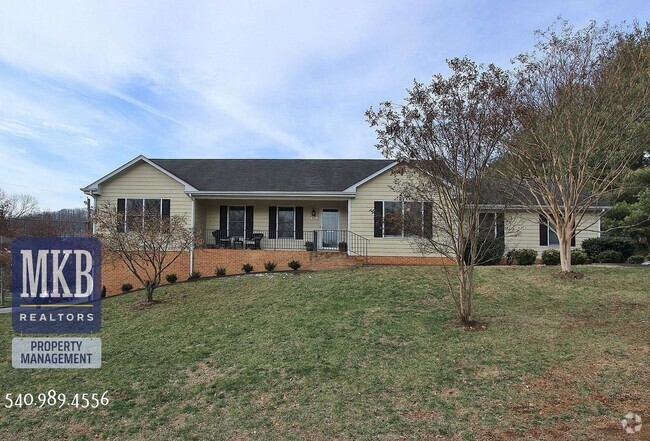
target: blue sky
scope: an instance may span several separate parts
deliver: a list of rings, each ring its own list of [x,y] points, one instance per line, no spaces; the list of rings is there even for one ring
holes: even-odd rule
[[[136,156],[210,158],[288,157],[307,158],[378,158],[373,131],[365,123],[364,110],[384,100],[401,100],[414,78],[427,82],[434,73],[446,72],[445,58],[467,55],[480,62],[490,62],[507,67],[512,56],[532,48],[534,29],[547,28],[559,15],[582,27],[590,21],[650,20],[650,4],[646,1],[326,1],[37,1],[4,2],[0,22],[0,187],[10,193],[33,193],[44,209],[83,207],[84,196],[78,189]]]

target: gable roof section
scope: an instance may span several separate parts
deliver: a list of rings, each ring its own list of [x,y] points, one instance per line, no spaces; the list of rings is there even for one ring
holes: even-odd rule
[[[104,182],[118,175],[132,166],[141,161],[150,165],[162,173],[181,184],[185,187],[185,191],[197,191],[197,189],[190,184],[183,180],[161,167],[142,155],[140,155],[117,169],[97,180],[85,187],[81,188],[82,191],[88,194],[95,193],[99,194],[99,185]]]
[[[350,189],[362,181],[393,164],[392,160],[348,159],[151,159],[150,161],[202,192],[336,192],[355,191]]]

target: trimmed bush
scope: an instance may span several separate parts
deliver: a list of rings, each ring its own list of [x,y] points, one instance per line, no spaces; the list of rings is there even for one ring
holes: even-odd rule
[[[347,242],[343,241],[338,243],[338,248],[340,252],[347,252],[348,248],[348,246]]]
[[[172,274],[167,274],[166,277],[167,282],[172,284],[176,282],[177,281],[177,277],[176,273],[170,273]]]
[[[246,263],[242,266],[242,270],[246,273],[248,274],[248,273],[252,272],[254,268],[253,265],[249,264],[250,263]]]
[[[504,254],[505,246],[504,241],[500,238],[495,238],[491,233],[486,235],[480,235],[477,237],[478,243],[478,253],[476,261],[476,265],[494,265],[499,263]],[[470,263],[471,253],[471,247],[469,243],[466,249],[464,258],[466,263]]]
[[[605,251],[616,251],[622,255],[622,261],[630,257],[635,252],[635,243],[631,240],[623,238],[599,237],[601,238],[593,238],[587,239],[582,242],[581,247],[587,254],[591,260],[598,260],[598,255]]]
[[[264,268],[265,266],[266,271],[270,272],[274,271],[277,266],[277,264],[276,262],[266,261],[268,262],[264,263]]]
[[[602,263],[620,263],[625,261],[624,256],[620,252],[613,250],[607,250],[598,254],[595,261]]]
[[[642,264],[645,260],[644,256],[640,255],[632,255],[627,259],[627,263],[634,264]]]
[[[548,249],[543,251],[541,257],[542,263],[549,266],[560,265],[560,251],[556,249]]]
[[[314,242],[310,241],[307,241],[304,243],[306,251],[314,251]]]
[[[101,298],[105,298],[107,295],[107,291],[105,286],[102,286],[101,294]]]
[[[224,267],[217,267],[215,270],[215,276],[220,277],[225,276],[226,274],[226,268]]]
[[[577,265],[582,265],[588,263],[588,256],[583,250],[575,249],[571,251],[571,263]]]
[[[198,271],[192,271],[189,276],[187,280],[195,280],[200,278],[201,277],[201,273]]]
[[[538,252],[532,249],[518,249],[514,251],[514,257],[519,265],[534,265]]]
[[[128,292],[132,290],[133,288],[131,284],[130,283],[126,283],[121,286],[122,293],[123,292]]]
[[[293,261],[288,262],[288,267],[295,271],[299,269],[301,266],[300,262],[295,260],[291,260]]]

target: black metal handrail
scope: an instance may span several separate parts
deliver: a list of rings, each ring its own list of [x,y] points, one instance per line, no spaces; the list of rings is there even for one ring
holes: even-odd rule
[[[241,230],[236,232],[219,230],[209,230],[204,232],[204,246],[210,248],[283,250],[330,251],[336,250],[367,259],[369,239],[348,230],[321,230],[287,231],[252,230],[243,232]]]

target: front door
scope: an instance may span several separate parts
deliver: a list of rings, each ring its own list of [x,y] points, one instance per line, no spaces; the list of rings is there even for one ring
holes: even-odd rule
[[[321,217],[321,227],[322,231],[321,236],[321,248],[338,248],[339,238],[340,238],[339,223],[339,209],[323,209]]]

